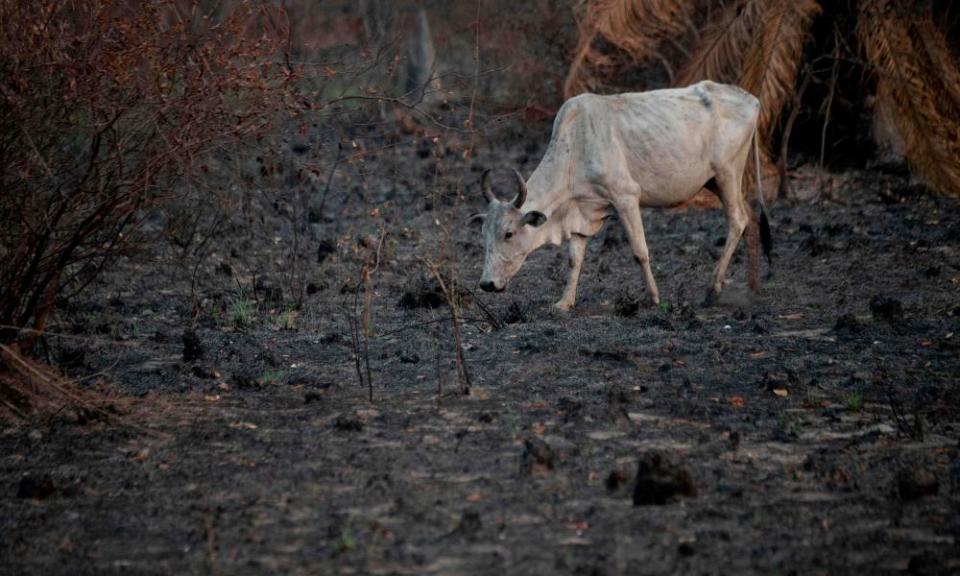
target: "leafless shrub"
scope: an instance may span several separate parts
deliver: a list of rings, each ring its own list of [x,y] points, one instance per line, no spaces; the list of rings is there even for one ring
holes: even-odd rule
[[[281,111],[297,110],[292,91],[299,72],[283,56],[288,27],[284,11],[271,4],[232,3],[207,9],[197,2],[158,0],[112,2],[105,0],[42,0],[27,3],[16,0],[0,0],[0,189],[0,343],[19,353],[29,353],[58,303],[82,290],[114,259],[134,247],[136,225],[148,210],[173,197],[176,186],[204,171],[207,154],[270,127]]]
[[[269,126],[276,113],[287,104],[295,71],[283,64],[285,17],[278,9],[240,4],[217,18],[188,3],[159,0],[137,3],[44,0],[32,3],[0,1],[0,61],[1,77],[0,153],[4,194],[0,200],[0,324],[5,325],[0,341],[11,343],[22,327],[41,332],[58,299],[82,289],[107,264],[131,245],[128,232],[148,208],[171,196],[175,185],[202,165],[203,154]],[[33,335],[19,342],[23,352],[32,348]]]

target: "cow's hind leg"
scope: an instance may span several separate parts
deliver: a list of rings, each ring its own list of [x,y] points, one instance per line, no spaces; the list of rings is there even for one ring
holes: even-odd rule
[[[624,203],[615,206],[619,216],[627,232],[635,258],[642,267],[647,288],[651,295],[654,303],[659,305],[660,301],[658,288],[653,276],[648,249],[644,232],[639,204],[635,197],[632,197]]]
[[[569,241],[569,247],[570,267],[568,279],[562,298],[554,304],[555,307],[566,312],[573,308],[575,302],[578,283],[587,244],[587,237],[577,234],[573,234]]]
[[[741,193],[740,178],[740,171],[725,170],[717,173],[716,182],[719,189],[720,198],[724,206],[727,223],[727,236],[722,256],[715,267],[713,285],[707,296],[707,304],[715,302],[721,291],[728,266],[737,247],[741,237],[749,222],[749,210]]]

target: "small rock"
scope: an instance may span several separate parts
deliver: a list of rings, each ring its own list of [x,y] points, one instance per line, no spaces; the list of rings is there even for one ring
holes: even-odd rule
[[[675,501],[682,497],[694,497],[697,493],[689,471],[673,461],[667,454],[656,450],[640,455],[633,499],[634,506],[649,505],[664,505]]]
[[[879,320],[893,321],[903,318],[903,309],[902,302],[896,299],[880,295],[875,295],[870,302],[870,309],[874,317]]]
[[[453,535],[471,539],[477,536],[482,529],[483,524],[479,512],[472,510],[464,510],[458,525],[454,530]]]
[[[421,282],[416,288],[407,291],[403,293],[398,303],[398,307],[405,309],[427,308],[432,309],[439,308],[448,304],[442,289],[436,281],[431,279]]]
[[[552,448],[545,442],[538,438],[529,438],[524,441],[524,452],[521,459],[521,473],[525,475],[532,475],[545,473],[554,469],[556,456]]]
[[[936,495],[939,490],[939,481],[935,474],[926,469],[920,468],[908,469],[901,470],[897,477],[897,493],[901,500],[906,502],[916,500],[925,496]]]
[[[508,307],[506,312],[502,318],[502,321],[507,324],[513,324],[524,323],[528,321],[528,317],[527,312],[523,305],[516,301],[513,301]]]
[[[632,363],[634,356],[633,352],[622,349],[611,349],[611,350],[583,348],[579,350],[580,354],[590,357],[596,360],[616,362]]]
[[[45,474],[39,477],[37,477],[27,474],[21,478],[18,489],[17,498],[25,498],[41,500],[46,498],[54,493],[55,487],[52,479],[49,474]]]
[[[567,422],[576,421],[582,418],[584,409],[584,402],[572,398],[562,397],[556,403],[557,409],[561,414],[563,422]]]
[[[320,264],[324,262],[329,256],[336,253],[336,244],[334,241],[327,239],[323,239],[318,243],[317,254],[317,263]]]
[[[611,492],[619,491],[627,482],[629,480],[627,473],[621,470],[612,470],[606,479],[604,483],[607,490]]]
[[[943,566],[933,554],[929,552],[925,552],[914,555],[908,560],[907,573],[913,576],[931,576],[946,573]]]
[[[728,447],[730,451],[736,451],[739,447],[741,440],[741,436],[740,432],[736,430],[733,430],[728,433],[726,438]]]
[[[185,362],[190,363],[202,359],[205,354],[205,347],[198,335],[192,328],[184,331],[182,338],[183,346],[183,358]]]
[[[695,309],[687,302],[682,302],[678,308],[679,312],[679,318],[686,323],[687,328],[691,330],[699,330],[704,325],[697,315]]]
[[[345,344],[350,342],[346,336],[339,333],[333,332],[325,334],[320,337],[320,343],[325,345],[342,343]]]
[[[616,382],[605,387],[602,392],[608,404],[612,406],[615,405],[624,406],[629,405],[635,400],[634,396],[635,392],[628,389]]]
[[[835,332],[858,333],[862,331],[864,327],[854,314],[849,313],[845,313],[838,318],[833,328]]]
[[[614,310],[617,315],[621,317],[633,317],[637,315],[640,307],[640,300],[631,294],[625,292],[621,292],[616,297],[614,301]]]
[[[658,328],[669,331],[675,331],[675,326],[668,316],[658,314],[649,317],[647,320],[649,326]]]
[[[342,415],[337,417],[334,423],[334,428],[339,431],[350,432],[360,432],[363,430],[364,426],[363,422],[357,417],[352,415]]]
[[[263,348],[258,355],[259,360],[263,361],[267,365],[273,368],[278,368],[281,364],[281,360],[275,351],[271,349]]]
[[[578,445],[562,436],[556,435],[544,435],[543,440],[549,448],[553,456],[555,462],[569,461],[575,459],[579,452]]]
[[[797,440],[798,436],[794,429],[792,428],[782,426],[778,426],[770,432],[769,438],[771,441],[786,444],[794,442]]]
[[[813,257],[819,257],[826,253],[833,251],[834,247],[831,243],[825,242],[818,236],[812,232],[800,243],[800,249],[808,253]]]
[[[298,141],[291,144],[291,150],[294,154],[299,155],[307,154],[306,153],[311,150],[311,146],[308,142]]]
[[[770,392],[777,396],[784,397],[788,396],[791,385],[795,383],[795,379],[792,379],[788,373],[775,371],[773,372],[765,372],[760,385],[768,392]]]
[[[488,423],[486,424],[492,423],[495,419],[495,415],[491,412],[480,412],[477,416],[477,420],[482,423]]]
[[[261,388],[261,383],[256,375],[251,372],[244,371],[232,374],[232,383],[239,389],[257,389]]]
[[[206,379],[216,379],[220,378],[220,373],[215,368],[202,366],[200,365],[195,365],[192,369],[193,375],[199,378]]]

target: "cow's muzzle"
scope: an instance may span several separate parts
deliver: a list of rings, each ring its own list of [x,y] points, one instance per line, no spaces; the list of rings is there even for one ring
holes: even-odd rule
[[[505,288],[504,286],[497,287],[493,281],[481,281],[479,285],[482,290],[486,292],[503,292]]]

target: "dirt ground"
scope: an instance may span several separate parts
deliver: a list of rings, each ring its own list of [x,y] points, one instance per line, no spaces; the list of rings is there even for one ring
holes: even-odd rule
[[[260,195],[220,227],[195,264],[172,244],[127,259],[60,316],[42,352],[82,382],[105,381],[135,402],[125,401],[126,425],[68,413],[35,426],[0,426],[0,573],[7,574],[714,574],[943,574],[960,572],[960,201],[934,196],[901,175],[872,171],[826,176],[824,189],[811,169],[799,169],[793,186],[809,199],[774,203],[774,269],[757,297],[746,290],[743,248],[731,267],[731,281],[719,306],[701,306],[725,230],[720,211],[649,211],[644,220],[664,307],[650,305],[618,222],[612,221],[589,245],[577,308],[567,315],[551,310],[566,277],[566,250],[546,248],[532,256],[505,294],[466,294],[462,303],[464,357],[473,384],[469,396],[459,393],[448,313],[419,256],[435,258],[441,222],[452,209],[462,218],[480,207],[476,171],[466,171],[463,205],[437,204],[411,183],[436,171],[436,160],[414,144],[392,150],[404,174],[367,183],[355,201],[331,201],[312,221],[302,260],[290,259],[289,204]],[[353,344],[354,290],[363,255],[355,240],[377,233],[377,221],[388,230],[370,289],[372,335],[367,344],[374,399],[358,383]],[[474,292],[484,255],[476,231],[457,225],[454,235],[462,285]],[[529,174],[543,150],[540,140],[506,146],[501,155]],[[307,297],[298,310],[292,304],[292,266],[304,274]],[[479,156],[477,170],[501,153],[493,147]]]

